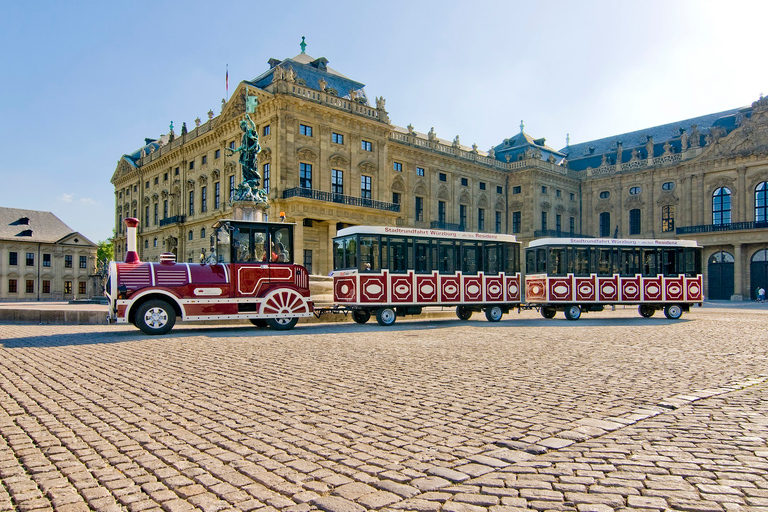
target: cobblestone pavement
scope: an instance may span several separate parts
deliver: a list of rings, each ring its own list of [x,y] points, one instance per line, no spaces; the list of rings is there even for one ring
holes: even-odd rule
[[[588,314],[577,322],[541,319],[535,312],[513,313],[496,325],[483,320],[403,321],[389,328],[351,324],[301,325],[287,333],[243,327],[178,326],[169,336],[153,338],[125,326],[0,326],[0,511],[166,510],[353,511],[366,510],[472,511],[541,510],[768,510],[768,341],[765,309],[695,309],[680,321],[640,318],[634,309]]]

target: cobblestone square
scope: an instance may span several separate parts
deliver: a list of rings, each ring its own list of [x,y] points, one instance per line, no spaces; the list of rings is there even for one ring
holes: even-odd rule
[[[198,326],[182,323],[167,337],[149,338],[131,326],[0,325],[0,510],[118,511],[325,510],[511,511],[520,509],[597,511],[610,510],[768,510],[768,308],[694,308],[679,321],[641,318],[633,308],[587,314],[576,322],[543,319],[535,312],[511,313],[497,324],[478,319],[426,321],[400,319],[389,329],[370,323],[301,324],[284,333],[243,326]]]

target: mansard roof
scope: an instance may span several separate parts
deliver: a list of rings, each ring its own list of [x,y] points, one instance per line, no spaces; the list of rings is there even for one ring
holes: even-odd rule
[[[521,130],[521,132],[510,138],[506,139],[500,144],[493,148],[497,160],[513,162],[524,158],[527,151],[532,150],[537,150],[541,152],[541,159],[545,161],[549,160],[550,156],[554,157],[555,163],[561,164],[566,155],[546,145],[546,138],[535,139]]]
[[[664,147],[666,143],[674,153],[681,153],[681,137],[684,132],[691,138],[694,124],[699,134],[699,145],[703,146],[707,136],[717,126],[727,134],[737,127],[742,117],[749,117],[752,110],[749,106],[729,110],[665,124],[658,126],[603,138],[578,144],[566,146],[559,151],[567,156],[569,169],[578,171],[602,166],[604,154],[606,163],[612,165],[616,163],[618,144],[621,143],[622,151],[621,163],[631,160],[633,151],[637,151],[638,158],[648,158],[647,144],[652,137],[653,143],[653,156],[661,156],[665,151]]]
[[[0,239],[8,241],[43,243],[55,243],[72,234],[77,234],[73,230],[51,212],[24,209],[0,207]],[[78,234],[88,245],[95,245],[89,240],[83,236]]]
[[[327,66],[328,61],[324,56],[316,59],[303,52],[294,57],[282,60],[274,59],[269,60],[270,69],[250,81],[255,87],[264,89],[272,83],[275,70],[279,67],[286,71],[292,69],[295,74],[295,80],[310,88],[318,90],[323,90],[319,83],[322,78],[326,83],[326,90],[333,89],[339,97],[350,97],[350,91],[354,91],[359,96],[366,98],[364,89],[365,85],[349,78]]]

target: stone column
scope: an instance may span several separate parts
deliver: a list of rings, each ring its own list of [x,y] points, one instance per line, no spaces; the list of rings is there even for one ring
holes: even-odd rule
[[[743,300],[743,266],[742,262],[743,256],[742,252],[743,244],[734,244],[734,295],[731,296],[731,301],[739,301]]]
[[[697,186],[698,190],[698,202],[699,206],[698,211],[698,219],[697,224],[700,225],[711,223],[705,220],[706,216],[706,211],[705,207],[707,203],[707,199],[704,195],[704,176],[699,174]]]
[[[737,213],[738,217],[733,222],[746,222],[747,220],[746,205],[748,201],[748,195],[746,189],[746,181],[745,177],[746,173],[746,166],[741,166],[738,170],[738,177],[737,186],[738,188],[735,195],[737,200]]]

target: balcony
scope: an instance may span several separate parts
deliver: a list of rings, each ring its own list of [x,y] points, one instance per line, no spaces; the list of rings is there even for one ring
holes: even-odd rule
[[[430,225],[430,229],[440,229],[456,231],[466,231],[466,227],[464,224],[450,223],[445,222],[441,221],[432,221]]]
[[[680,227],[676,228],[676,235],[688,234],[705,233],[727,231],[759,229],[764,229],[768,228],[768,221],[754,221],[750,222],[740,222],[724,224],[714,224]]]
[[[299,197],[354,206],[364,207],[393,212],[400,212],[400,204],[392,203],[357,197],[334,193],[299,187],[288,189],[283,192],[283,199],[288,199],[294,197]]]
[[[168,225],[176,224],[180,224],[185,222],[185,215],[178,215],[162,219],[158,222],[160,227]]]
[[[534,230],[534,238],[547,237],[557,237],[580,238],[594,238],[594,237],[577,233],[573,233],[568,231],[558,230]]]

